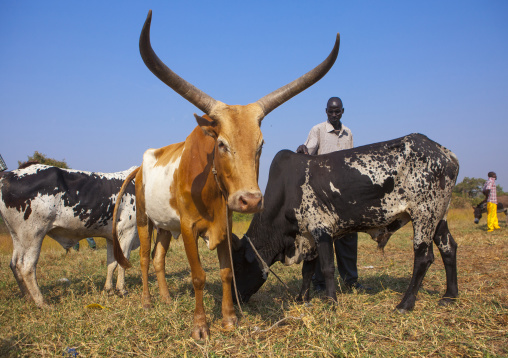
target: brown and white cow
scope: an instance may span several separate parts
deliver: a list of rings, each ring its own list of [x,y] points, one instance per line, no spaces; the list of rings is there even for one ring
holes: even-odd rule
[[[142,164],[136,175],[136,194],[137,222],[141,245],[140,257],[143,285],[142,301],[144,306],[150,306],[151,299],[148,287],[148,272],[150,256],[151,230],[155,226],[158,230],[153,261],[161,296],[167,302],[170,298],[165,277],[165,257],[172,236],[177,238],[181,233],[190,266],[196,301],[192,334],[193,339],[205,339],[209,334],[203,303],[203,290],[205,283],[205,273],[200,263],[197,240],[201,236],[212,250],[217,248],[223,290],[222,311],[223,317],[222,326],[226,329],[233,329],[237,322],[231,294],[232,273],[227,233],[231,225],[231,210],[247,213],[257,212],[262,209],[263,197],[258,185],[259,160],[264,139],[260,129],[261,122],[267,114],[323,77],[335,62],[339,48],[339,34],[332,51],[325,61],[306,74],[285,86],[248,105],[228,105],[214,99],[181,78],[164,65],[152,50],[149,37],[151,14],[150,10],[140,37],[140,52],[147,67],[162,81],[205,113],[203,117],[195,115],[198,125],[183,142],[158,149],[150,149],[145,152]],[[125,267],[131,266],[117,246],[114,254],[120,264]]]

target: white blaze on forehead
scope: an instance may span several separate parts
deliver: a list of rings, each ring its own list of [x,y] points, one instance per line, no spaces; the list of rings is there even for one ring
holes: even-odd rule
[[[176,197],[176,193],[172,193],[170,189],[174,179],[174,174],[180,163],[181,155],[177,156],[171,162],[164,166],[156,165],[157,159],[155,156],[156,149],[148,149],[143,156],[143,180],[145,196],[146,214],[154,223],[156,227],[171,231],[174,238],[178,237],[180,233],[180,217],[176,209],[170,205],[170,201]]]

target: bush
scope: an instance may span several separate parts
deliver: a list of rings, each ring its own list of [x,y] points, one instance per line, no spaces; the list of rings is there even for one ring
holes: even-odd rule
[[[465,196],[459,195],[454,193],[453,192],[451,201],[450,206],[451,209],[459,209],[470,208],[474,205],[473,203],[473,199],[471,199]]]

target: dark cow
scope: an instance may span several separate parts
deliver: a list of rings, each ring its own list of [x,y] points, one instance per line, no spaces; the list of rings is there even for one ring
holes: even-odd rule
[[[112,233],[112,216],[117,196],[124,180],[135,167],[125,171],[116,173],[96,173],[65,169],[38,164],[8,172],[0,178],[0,213],[12,237],[13,243],[13,254],[10,266],[24,296],[32,300],[39,306],[45,306],[43,298],[36,280],[36,268],[43,239],[47,235],[57,241],[67,250],[83,238],[95,236],[107,238],[107,275],[105,290],[112,294],[112,276],[117,264],[113,256]],[[118,225],[120,234],[120,244],[126,255],[139,246],[139,241],[136,226],[134,183],[130,183],[121,205]],[[124,280],[125,270],[119,267],[116,289],[125,294]]]
[[[498,200],[497,211],[498,214],[503,213],[506,215],[506,222],[508,225],[508,195],[501,195],[503,196],[498,196]],[[475,206],[473,206],[474,212],[474,224],[478,224],[480,219],[482,218],[482,213],[487,213],[487,208],[486,203],[485,201]]]
[[[308,301],[311,278],[318,260],[325,277],[326,285],[326,294],[331,300],[337,301],[334,279],[333,240],[344,234],[352,232],[367,232],[382,248],[393,233],[411,220],[414,228],[414,271],[409,287],[397,309],[401,312],[411,310],[414,306],[417,293],[427,270],[434,259],[432,241],[437,245],[443,258],[447,279],[447,290],[440,303],[448,303],[458,296],[456,264],[456,244],[448,229],[446,215],[459,169],[458,160],[452,152],[421,134],[412,134],[398,139],[317,156],[297,154],[285,149],[276,155],[271,165],[265,196],[265,210],[255,215],[246,234],[267,264],[271,265],[278,261],[288,265],[304,261],[302,269],[303,281],[299,299]],[[266,274],[248,242],[244,238],[235,242],[234,263],[238,293],[245,302],[259,289],[266,279]]]

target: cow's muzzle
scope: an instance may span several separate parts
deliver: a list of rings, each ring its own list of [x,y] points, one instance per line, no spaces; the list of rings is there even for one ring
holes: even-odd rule
[[[228,205],[231,210],[243,213],[255,213],[261,211],[263,208],[263,194],[259,191],[252,192],[244,191],[239,191],[229,196]]]

